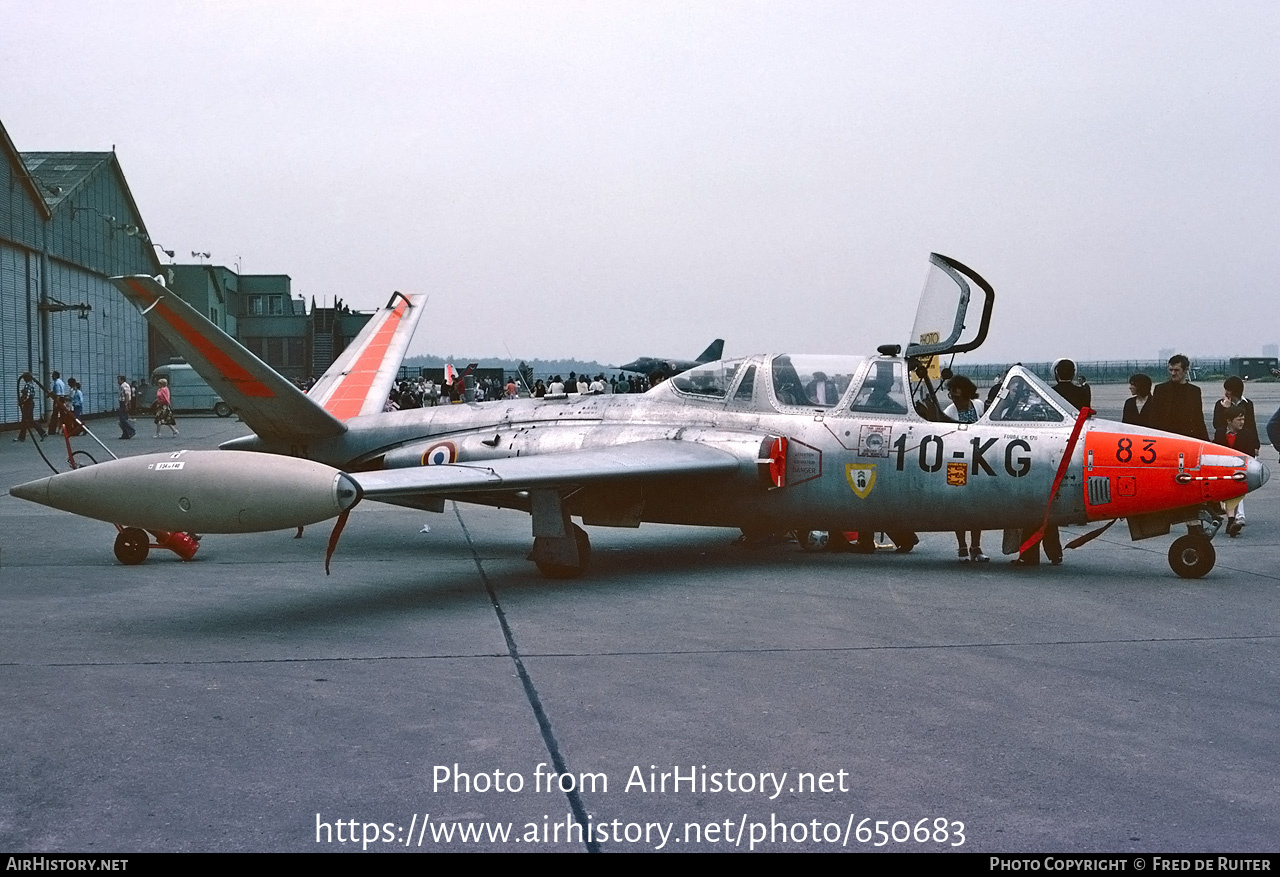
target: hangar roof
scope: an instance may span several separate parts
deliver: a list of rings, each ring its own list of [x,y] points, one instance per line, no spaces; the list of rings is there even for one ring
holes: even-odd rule
[[[49,207],[43,200],[38,183],[31,175],[24,161],[11,140],[1,120],[0,122],[0,154],[9,161],[17,177],[26,187],[31,197],[31,204],[37,205],[43,219],[47,220],[50,215]]]
[[[90,177],[96,169],[113,158],[113,152],[21,152],[21,156],[29,172],[43,183],[41,195],[52,210]]]

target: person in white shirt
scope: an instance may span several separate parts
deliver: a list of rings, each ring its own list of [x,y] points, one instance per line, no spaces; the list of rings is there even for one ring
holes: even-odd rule
[[[118,375],[119,389],[119,424],[122,432],[121,439],[132,439],[137,432],[129,418],[129,412],[133,397],[133,391],[127,378],[122,375]]]

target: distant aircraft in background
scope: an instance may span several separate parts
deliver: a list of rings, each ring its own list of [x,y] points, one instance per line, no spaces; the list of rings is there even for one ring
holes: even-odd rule
[[[721,359],[724,345],[724,339],[716,339],[694,360],[686,360],[652,357],[641,357],[629,363],[615,367],[621,370],[640,373],[647,376],[659,370],[669,377],[703,364]]]

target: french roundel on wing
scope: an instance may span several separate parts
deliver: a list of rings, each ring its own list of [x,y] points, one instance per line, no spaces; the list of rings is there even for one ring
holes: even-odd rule
[[[446,441],[437,443],[429,447],[422,456],[422,465],[428,466],[449,464],[455,462],[457,455],[457,449],[455,443]]]

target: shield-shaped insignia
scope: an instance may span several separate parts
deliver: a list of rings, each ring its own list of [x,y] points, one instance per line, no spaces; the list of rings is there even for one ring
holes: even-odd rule
[[[862,464],[848,463],[846,467],[846,476],[853,492],[860,498],[866,498],[873,488],[876,480],[876,464]]]

